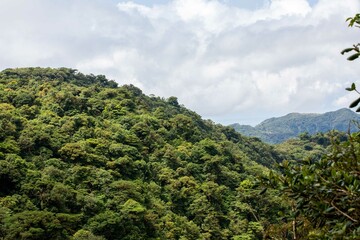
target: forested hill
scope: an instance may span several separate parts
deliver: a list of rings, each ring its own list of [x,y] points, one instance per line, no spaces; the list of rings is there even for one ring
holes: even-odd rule
[[[260,239],[271,233],[276,235],[276,229],[284,230],[277,225],[285,224],[277,213],[286,211],[287,206],[274,190],[269,190],[259,197],[261,189],[255,185],[255,178],[267,172],[267,167],[283,159],[272,147],[255,139],[244,137],[237,133],[233,129],[202,120],[200,116],[180,105],[175,97],[164,99],[144,95],[141,90],[131,85],[118,86],[114,81],[108,81],[104,76],[84,75],[72,69],[24,68],[20,69],[6,69],[0,73],[0,239],[204,239]]]
[[[358,128],[350,121],[360,121],[360,116],[351,110],[343,108],[339,110],[322,114],[311,114],[291,113],[285,116],[277,118],[271,118],[266,120],[254,127],[247,125],[241,125],[237,123],[230,126],[242,134],[259,138],[265,142],[272,143],[279,143],[291,138],[297,137],[301,133],[307,132],[308,134],[325,133],[331,130],[336,130],[344,132],[348,132],[350,126],[351,132],[358,131]]]

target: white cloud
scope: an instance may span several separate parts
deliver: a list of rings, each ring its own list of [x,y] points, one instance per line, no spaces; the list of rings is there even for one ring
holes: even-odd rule
[[[275,16],[277,13],[281,13],[278,15],[289,15],[296,14],[305,15],[311,11],[311,9],[309,3],[305,0],[273,0],[270,6],[270,8],[274,13]]]
[[[167,97],[172,95],[178,97],[179,101],[206,118],[211,117],[224,123],[232,122],[237,114],[240,122],[248,115],[253,123],[268,117],[294,111],[307,112],[323,112],[342,106],[349,98],[344,90],[352,81],[356,81],[359,74],[358,62],[348,62],[338,53],[344,48],[348,47],[358,39],[359,29],[348,29],[344,19],[355,14],[354,10],[360,9],[360,2],[356,0],[319,0],[317,4],[311,5],[305,0],[271,0],[253,10],[238,8],[226,1],[214,0],[176,0],[163,4],[153,4],[143,5],[132,1],[60,0],[49,1],[41,0],[1,0],[0,5],[0,26],[2,30],[0,41],[0,68],[23,66],[64,66],[76,68],[87,73],[103,74],[122,83],[132,83],[142,88],[145,93]]]
[[[353,92],[351,93],[347,93],[342,96],[339,97],[333,100],[332,104],[336,107],[339,108],[346,108],[354,101],[359,97],[357,93]]]

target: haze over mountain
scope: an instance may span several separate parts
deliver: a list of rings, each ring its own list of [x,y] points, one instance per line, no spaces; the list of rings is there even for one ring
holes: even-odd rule
[[[247,136],[257,137],[268,143],[279,143],[291,138],[297,137],[301,133],[308,132],[309,134],[313,134],[321,132],[324,133],[332,130],[336,130],[346,132],[350,129],[351,132],[358,130],[355,125],[350,123],[354,120],[360,122],[360,115],[348,109],[344,108],[339,110],[331,112],[327,112],[322,114],[310,113],[290,113],[284,116],[280,117],[267,119],[254,127],[247,125],[241,125],[237,123],[230,125],[232,127],[237,131]]]

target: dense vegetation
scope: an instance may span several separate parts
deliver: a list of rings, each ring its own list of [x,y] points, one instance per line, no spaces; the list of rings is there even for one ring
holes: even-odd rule
[[[360,234],[360,167],[359,163],[360,135],[357,131],[350,135],[339,132],[311,135],[303,132],[297,139],[290,140],[278,145],[266,145],[256,137],[249,138],[241,135],[232,128],[214,124],[180,105],[175,97],[165,99],[144,95],[141,90],[131,85],[120,86],[102,76],[84,75],[72,69],[25,68],[21,69],[8,69],[0,72],[0,239],[72,239],[76,240],[133,239],[307,239],[356,239]],[[259,179],[269,188],[260,185]]]
[[[355,132],[346,136],[340,133],[333,133],[327,136],[320,134],[314,136],[310,136],[306,133],[301,134],[300,139],[287,143],[279,148],[289,152],[295,161],[283,161],[279,166],[279,171],[274,171],[270,172],[269,176],[262,179],[264,183],[281,191],[283,197],[288,199],[292,207],[292,213],[288,216],[292,219],[293,233],[293,239],[314,239],[359,239],[360,232],[360,141],[359,122],[352,122],[355,127]],[[356,59],[360,56],[359,43],[350,48],[344,49],[341,53],[353,52],[348,58],[349,62]],[[350,27],[360,27],[360,13],[347,19]],[[356,111],[360,112],[360,97],[350,104],[350,108],[358,107]],[[345,90],[358,92],[360,94],[354,83]],[[299,143],[304,143],[304,149],[299,148]],[[325,150],[317,146],[325,146],[328,150],[323,152]],[[305,235],[298,235],[305,232]],[[298,160],[302,157],[302,161]]]
[[[267,175],[269,167],[285,158],[272,147],[263,143],[259,139],[243,137],[232,129],[202,120],[200,116],[180,105],[175,97],[164,99],[144,95],[141,90],[131,85],[118,86],[114,81],[108,81],[104,76],[84,75],[72,69],[27,68],[3,70],[0,74],[0,239],[260,239],[266,236],[291,236],[287,223],[283,218],[291,206],[274,190],[269,190],[265,193],[255,184],[257,176]]]
[[[326,133],[318,133],[311,135],[306,132],[299,135],[298,137],[290,139],[282,143],[274,145],[275,150],[282,154],[287,156],[287,160],[297,162],[310,159],[315,160],[319,160],[324,155],[330,152],[335,142],[345,142],[348,138],[348,134],[343,132],[335,131],[331,131]]]
[[[314,239],[359,239],[360,233],[360,166],[359,162],[360,156],[360,133],[358,132],[350,135],[348,140],[341,142],[333,142],[330,146],[330,150],[327,154],[323,154],[320,158],[306,158],[300,162],[291,163],[286,161],[280,164],[280,172],[272,172],[269,178],[265,180],[271,186],[281,190],[283,196],[288,198],[292,203],[292,212],[291,216],[293,220],[294,231],[295,235],[297,226],[308,232],[307,238]],[[336,137],[333,141],[338,141],[342,138]]]
[[[262,141],[275,144],[283,142],[291,138],[295,138],[300,134],[306,132],[312,135],[318,133],[326,133],[332,130],[335,130],[345,132],[356,132],[358,129],[351,123],[354,121],[360,121],[360,116],[348,109],[342,109],[335,111],[322,114],[310,114],[290,113],[285,116],[276,118],[271,118],[266,120],[254,127],[248,125],[232,124],[231,126],[238,132],[247,136],[259,137]]]

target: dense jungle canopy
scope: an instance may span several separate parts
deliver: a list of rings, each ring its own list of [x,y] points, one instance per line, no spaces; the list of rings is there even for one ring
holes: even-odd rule
[[[300,239],[314,232],[319,237],[328,225],[313,221],[309,212],[294,209],[294,201],[286,194],[295,183],[286,185],[296,173],[301,183],[301,172],[294,173],[286,168],[289,161],[298,166],[301,156],[306,155],[308,160],[318,161],[328,152],[326,164],[331,164],[331,147],[341,149],[340,145],[331,145],[331,135],[310,137],[305,134],[298,140],[277,147],[263,143],[259,139],[244,137],[231,128],[222,126],[206,120],[178,103],[176,96],[165,99],[143,94],[141,90],[131,85],[118,86],[116,82],[107,80],[104,76],[85,75],[73,69],[22,68],[0,71],[0,239],[183,239],[292,239],[295,235]],[[359,182],[357,172],[345,179],[344,186],[354,186],[349,191],[353,206],[348,215],[355,220],[360,220],[352,214],[358,209]],[[345,220],[344,234],[351,230],[356,235],[359,231],[358,222],[346,222],[349,218],[337,212],[336,206],[331,209],[325,208],[326,214],[334,213],[334,219]],[[358,135],[354,134],[357,145],[338,158],[358,157]],[[286,169],[283,176],[273,167],[279,163]],[[304,205],[312,210],[311,201],[302,195]],[[264,188],[259,179],[263,179],[263,184],[276,188]],[[338,132],[336,136],[345,136]],[[314,173],[309,169],[309,176]],[[298,230],[294,229],[294,222]]]

